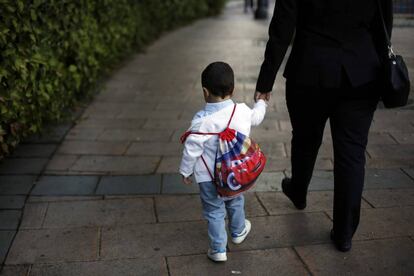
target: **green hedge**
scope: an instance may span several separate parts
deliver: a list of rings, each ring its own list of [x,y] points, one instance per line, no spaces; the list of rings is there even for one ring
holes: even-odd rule
[[[8,153],[23,137],[40,131],[45,122],[59,120],[65,111],[88,93],[107,69],[131,51],[135,51],[156,38],[163,32],[189,22],[199,17],[217,14],[223,7],[225,0],[0,0],[0,157]]]

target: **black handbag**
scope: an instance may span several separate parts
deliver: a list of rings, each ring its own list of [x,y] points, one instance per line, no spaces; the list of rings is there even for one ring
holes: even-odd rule
[[[384,18],[381,4],[379,0],[377,0],[378,5],[386,40],[388,51],[388,55],[384,65],[385,67],[385,86],[381,95],[381,99],[383,103],[386,108],[390,108],[401,107],[407,105],[409,95],[410,91],[410,83],[408,71],[407,67],[401,55],[395,55],[386,26]]]

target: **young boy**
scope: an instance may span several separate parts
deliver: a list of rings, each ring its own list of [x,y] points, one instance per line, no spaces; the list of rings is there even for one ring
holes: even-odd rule
[[[204,217],[208,222],[208,233],[210,240],[210,246],[207,255],[213,261],[222,262],[227,260],[226,252],[227,240],[227,234],[225,228],[226,209],[229,219],[229,228],[233,243],[238,244],[244,241],[251,229],[251,223],[245,218],[243,194],[231,199],[223,199],[218,196],[215,185],[210,174],[214,169],[215,158],[218,144],[218,139],[217,135],[192,134],[187,137],[184,147],[183,155],[179,171],[183,177],[183,183],[192,184],[191,177],[194,171],[195,179],[199,185]],[[234,91],[234,74],[232,68],[224,62],[214,62],[207,66],[202,73],[202,88],[206,104],[203,110],[197,112],[192,121],[189,130],[190,132],[215,133],[223,131],[228,123],[235,104],[231,99]],[[259,125],[265,116],[266,104],[263,99],[259,99],[252,110],[245,103],[238,104],[229,127],[249,136],[251,125]]]

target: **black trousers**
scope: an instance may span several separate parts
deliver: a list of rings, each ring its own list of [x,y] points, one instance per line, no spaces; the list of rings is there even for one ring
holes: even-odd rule
[[[372,82],[357,88],[352,88],[346,80],[341,88],[332,89],[300,86],[288,80],[286,84],[286,101],[292,126],[291,157],[293,191],[298,199],[305,199],[313,171],[319,148],[322,142],[325,125],[328,119],[330,123],[334,155],[334,219],[333,228],[337,239],[351,239],[359,224],[361,199],[364,181],[365,167],[365,151],[368,140],[368,133],[379,99],[377,82]]]

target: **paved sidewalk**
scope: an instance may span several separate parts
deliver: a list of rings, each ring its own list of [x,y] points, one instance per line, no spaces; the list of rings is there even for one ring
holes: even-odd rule
[[[328,127],[310,188],[308,207],[303,211],[296,210],[280,192],[280,181],[289,171],[291,128],[285,104],[283,78],[278,76],[275,92],[264,123],[253,131],[253,136],[263,147],[269,158],[269,162],[255,189],[247,194],[246,211],[253,227],[250,235],[242,245],[229,244],[229,261],[225,264],[213,264],[205,256],[208,245],[206,224],[202,218],[197,185],[184,186],[176,173],[182,148],[177,139],[189,124],[194,113],[203,106],[200,78],[201,70],[211,61],[222,60],[231,63],[236,75],[236,100],[252,104],[252,97],[267,38],[268,21],[258,22],[242,12],[241,2],[231,2],[221,16],[202,20],[165,35],[143,53],[133,56],[109,79],[101,92],[73,124],[62,124],[43,137],[35,137],[21,144],[14,155],[0,163],[0,262],[4,261],[2,275],[277,275],[414,275],[414,142],[414,103],[403,109],[386,110],[380,107],[375,115],[367,151],[367,169],[360,228],[356,234],[353,249],[348,253],[338,253],[328,239],[332,223],[333,179],[332,145]],[[406,58],[411,75],[414,80],[414,28],[396,28],[393,37],[396,50]]]

